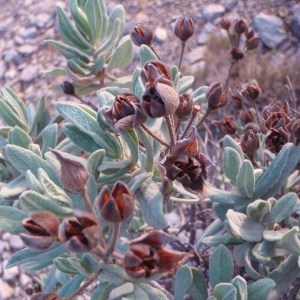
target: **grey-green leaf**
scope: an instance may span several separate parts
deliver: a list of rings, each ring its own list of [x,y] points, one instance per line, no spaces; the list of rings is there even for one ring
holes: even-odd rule
[[[243,160],[244,155],[242,150],[238,143],[231,137],[228,135],[226,135],[223,140],[223,145],[224,149],[227,147],[231,148],[237,151],[240,156],[241,159]]]
[[[192,272],[189,266],[185,265],[182,265],[177,271],[175,275],[175,287],[174,300],[180,300],[184,298],[184,296],[187,292],[192,284],[193,278]]]
[[[27,132],[17,126],[16,126],[11,130],[9,131],[8,138],[8,142],[11,144],[13,144],[21,147],[26,149],[30,146],[28,145],[34,142],[32,140],[31,138],[27,133]]]
[[[193,280],[188,291],[191,296],[193,299],[194,300],[206,300],[208,296],[208,293],[205,279],[204,275],[195,268],[191,267],[192,275]]]
[[[245,279],[239,275],[237,276],[230,282],[236,287],[237,291],[237,300],[248,300],[248,296],[247,283]]]
[[[233,275],[233,270],[234,268],[232,256],[229,250],[223,245],[219,245],[215,250],[211,256],[209,260],[209,276],[210,282],[213,288],[219,283],[230,282]]]
[[[235,286],[233,284],[229,283],[220,283],[214,287],[214,295],[216,299],[221,300],[236,300],[237,298],[237,290]]]
[[[192,85],[194,81],[194,76],[184,76],[180,78],[178,82],[178,93],[181,94],[186,92]]]
[[[268,278],[263,278],[265,279],[260,279],[254,282],[253,282],[248,285],[248,300],[267,299],[270,292],[276,285],[274,281],[273,280]]]
[[[55,148],[57,141],[58,127],[59,126],[55,123],[46,127],[42,132],[42,137],[43,141],[42,150],[41,150],[43,154],[49,150],[49,148]]]
[[[253,195],[255,182],[254,169],[250,161],[248,160],[244,160],[237,175],[236,180],[236,185],[238,190],[243,196],[251,198]]]
[[[24,232],[26,232],[25,228],[21,225],[21,221],[29,215],[25,212],[21,210],[14,207],[11,207],[1,206],[0,213],[0,228],[12,234],[18,234]]]
[[[127,37],[128,38],[123,39],[113,53],[111,59],[108,64],[108,67],[112,69],[113,68],[125,67],[131,63],[133,59],[133,48],[131,40]]]
[[[240,155],[238,151],[230,147],[226,147],[224,150],[223,164],[223,168],[226,176],[234,183],[236,182],[236,178],[241,166],[242,162],[241,156]]]
[[[141,45],[140,50],[140,62],[143,67],[145,63],[150,60],[156,60],[158,59],[154,52],[146,45]]]

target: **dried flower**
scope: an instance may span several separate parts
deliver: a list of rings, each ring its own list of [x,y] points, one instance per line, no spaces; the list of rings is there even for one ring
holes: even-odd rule
[[[254,109],[253,108],[249,108],[251,109],[241,111],[240,116],[241,121],[243,125],[245,125],[249,123],[253,122],[253,121],[255,118],[256,114]]]
[[[252,50],[256,49],[259,45],[261,41],[261,38],[256,36],[255,36],[251,38],[246,40],[246,46],[247,50]]]
[[[176,116],[181,119],[186,116],[190,115],[191,111],[192,113],[193,105],[193,101],[192,97],[188,94],[184,93],[186,94],[181,94],[179,97],[179,101],[180,101],[179,105],[176,110],[175,113]]]
[[[187,41],[189,38],[193,36],[194,32],[194,23],[192,19],[190,18],[184,17],[180,17],[182,18],[178,18],[175,24],[174,28],[174,32],[177,37],[183,42]]]
[[[32,294],[31,300],[63,300],[63,298],[62,298],[58,295],[54,293],[37,293],[33,295]]]
[[[112,191],[110,193],[108,186],[105,185],[97,197],[95,201],[99,211],[104,219],[109,222],[114,223],[118,223],[123,221],[129,217],[133,213],[134,209],[134,205],[135,205],[132,193],[124,183],[118,180],[113,187]]]
[[[152,29],[148,26],[142,23],[139,23],[134,26],[133,30],[130,31],[130,36],[132,41],[136,46],[140,46],[144,44],[149,46],[152,44],[153,38],[153,33]]]
[[[254,37],[254,30],[252,28],[248,27],[247,28],[247,29],[245,33],[246,39],[252,39],[250,38]]]
[[[246,32],[247,28],[247,26],[245,22],[241,19],[240,19],[236,21],[234,25],[234,29],[237,34],[241,34],[245,32]]]
[[[271,152],[278,153],[281,149],[288,141],[289,137],[285,122],[283,118],[279,120],[277,124],[268,131],[266,137],[266,145],[267,147]]]
[[[238,60],[240,60],[244,58],[244,53],[241,49],[237,47],[233,47],[231,51],[231,55],[233,59]]]
[[[256,133],[251,129],[249,129],[241,138],[241,147],[243,151],[248,157],[252,158],[254,154],[259,147],[260,146],[259,139]]]
[[[179,104],[179,96],[177,91],[170,80],[166,77],[165,73],[169,73],[165,69],[165,65],[159,65],[149,62],[144,68],[143,77],[143,81],[146,81],[147,88],[142,98],[141,107],[144,114],[152,118],[156,118],[161,117],[167,115],[174,114]]]
[[[96,247],[97,244],[101,246],[104,250],[105,245],[100,226],[98,221],[94,214],[89,213],[81,211],[76,211],[73,217],[64,219],[62,223],[59,228],[60,238],[66,245],[69,250],[73,252],[84,252],[89,251]]]
[[[137,98],[134,94],[124,93],[123,96],[116,96],[115,101],[113,106],[108,109],[105,113],[105,117],[108,122],[115,127],[117,133],[120,130],[127,130],[138,126],[145,122],[147,118],[141,111],[140,104]]]
[[[228,30],[229,29],[231,24],[231,20],[230,19],[225,17],[221,17],[219,23],[221,28],[225,30]]]
[[[75,193],[83,193],[85,189],[85,185],[88,179],[88,173],[83,165],[76,158],[76,157],[54,149],[50,149],[50,150],[60,162],[61,168],[60,180],[64,188],[68,191]]]
[[[57,217],[53,213],[46,211],[36,211],[30,214],[29,218],[25,218],[22,222],[22,226],[30,233],[21,233],[20,236],[25,245],[31,248],[41,250],[49,248],[56,240],[57,242],[58,235],[59,221]]]
[[[216,121],[214,122],[222,132],[222,133],[226,135],[227,134],[235,134],[237,130],[237,126],[236,121],[234,117],[230,116],[231,117],[225,117],[223,121]]]
[[[227,104],[230,98],[231,94],[230,90],[228,89],[224,91],[223,90],[220,83],[219,82],[215,82],[217,83],[214,83],[210,86],[206,96],[208,103],[208,108],[212,110],[214,110],[224,106]]]
[[[169,250],[163,247],[164,244],[170,241],[170,237],[165,233],[160,231],[155,230],[135,240],[131,241],[129,248],[125,253],[124,262],[124,268],[127,274],[132,277],[137,279],[142,278],[148,278],[154,275],[174,271],[177,267],[181,260],[184,258],[185,254],[177,251]]]
[[[248,83],[242,85],[242,88],[241,93],[246,99],[251,101],[256,100],[257,100],[261,93],[261,89],[256,80],[254,79],[251,80],[247,82]]]
[[[75,95],[75,90],[74,86],[71,82],[65,81],[64,80],[63,84],[61,84],[62,89],[65,94],[68,95]]]
[[[205,180],[207,175],[206,170],[206,159],[204,155],[200,153],[200,149],[199,142],[197,138],[196,128],[194,126],[191,134],[186,138],[182,140],[176,142],[169,155],[166,156],[165,161],[161,164],[164,175],[170,180],[175,180],[179,181],[182,185],[192,191],[200,194],[205,195]]]

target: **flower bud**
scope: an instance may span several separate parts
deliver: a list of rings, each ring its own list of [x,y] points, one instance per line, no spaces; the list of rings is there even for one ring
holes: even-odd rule
[[[155,230],[135,240],[131,241],[130,245],[128,249],[125,254],[124,261],[124,267],[125,271],[130,277],[138,279],[141,278],[148,278],[158,274],[174,271],[177,267],[182,259],[187,255],[183,253],[171,250],[164,248],[163,245],[169,241],[170,241],[170,237],[166,233],[156,230]]]
[[[54,293],[37,293],[31,296],[31,300],[63,300],[63,298],[62,298],[58,295]]]
[[[247,50],[253,50],[257,48],[259,46],[261,39],[261,38],[256,36],[252,38],[247,40],[246,42],[246,46]]]
[[[51,149],[49,150],[53,153],[60,163],[61,167],[60,181],[65,189],[73,193],[83,193],[85,190],[85,185],[88,179],[88,173],[82,164],[76,158],[76,157],[57,150]]]
[[[231,20],[230,19],[225,17],[221,17],[219,23],[221,28],[225,30],[228,30],[229,29],[231,24]]]
[[[25,245],[31,248],[41,250],[49,248],[57,239],[58,235],[59,221],[57,217],[53,213],[46,211],[36,211],[30,214],[29,218],[25,218],[22,222],[22,226],[30,233],[21,233],[20,236]]]
[[[236,21],[234,25],[234,29],[237,34],[241,34],[245,32],[246,32],[247,28],[247,26],[245,22],[242,20],[240,19]]]
[[[231,51],[231,55],[233,59],[238,60],[240,60],[244,58],[244,54],[242,50],[236,47],[233,47]]]
[[[183,42],[187,41],[189,38],[193,36],[194,32],[194,23],[192,19],[191,18],[183,17],[182,17],[177,19],[174,28],[174,32],[177,37]]]
[[[215,121],[214,124],[216,124],[220,130],[221,130],[224,135],[229,134],[231,135],[236,133],[237,129],[237,125],[234,117],[230,116],[231,117],[224,117],[226,118],[222,121]]]
[[[251,80],[245,84],[242,85],[242,87],[241,94],[249,100],[257,100],[261,93],[261,89],[256,80],[254,79],[252,80]]]
[[[245,33],[246,39],[250,39],[253,38],[254,34],[254,30],[252,28],[248,27]]]
[[[186,116],[187,116],[192,112],[193,106],[193,102],[192,97],[188,94],[184,93],[186,94],[181,94],[179,97],[179,101],[180,101],[179,105],[176,110],[175,113],[176,116],[181,119]]]
[[[244,153],[251,158],[259,147],[260,143],[257,135],[253,130],[249,129],[241,138],[241,147]]]
[[[217,83],[214,83],[210,86],[206,96],[208,103],[208,108],[212,110],[225,106],[228,102],[230,98],[231,93],[229,89],[228,89],[224,91],[223,90],[220,83],[219,82],[215,82]]]
[[[150,45],[152,44],[153,38],[153,33],[152,29],[148,26],[142,23],[139,23],[134,26],[133,30],[130,31],[130,36],[132,41],[136,46],[140,46],[144,44],[149,46]]]
[[[64,219],[62,223],[59,228],[60,237],[65,244],[68,249],[73,252],[86,252],[91,250],[96,247],[97,244],[101,246],[104,250],[105,244],[102,234],[98,219],[93,214],[81,211],[76,211],[73,217]]]
[[[75,90],[74,86],[71,82],[65,81],[64,81],[62,85],[61,83],[61,87],[63,91],[66,95],[75,95]]]
[[[114,185],[111,194],[107,186],[104,186],[95,201],[99,211],[104,219],[109,222],[114,223],[119,223],[123,221],[129,217],[133,213],[135,204],[132,193],[124,183],[119,181]]]
[[[282,117],[275,126],[268,131],[266,135],[266,145],[269,150],[274,153],[279,153],[279,152],[284,145],[288,142],[289,137],[287,129],[285,125],[285,121]]]
[[[245,110],[241,111],[240,116],[241,121],[243,125],[247,125],[245,124],[250,123],[255,119],[256,114],[254,109],[252,108],[248,109],[250,110]]]

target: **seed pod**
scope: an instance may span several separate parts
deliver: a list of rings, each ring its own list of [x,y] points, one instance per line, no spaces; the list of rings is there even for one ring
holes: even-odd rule
[[[210,86],[206,96],[208,103],[208,108],[212,110],[225,106],[228,102],[230,98],[231,94],[231,91],[228,89],[224,91],[223,90],[220,83],[219,82],[215,82],[217,83],[214,83]]]
[[[228,30],[229,29],[231,24],[231,20],[230,19],[225,17],[221,17],[219,23],[221,28],[225,30]]]
[[[224,135],[229,134],[231,135],[236,133],[237,129],[237,125],[234,117],[230,116],[231,117],[225,117],[223,121],[215,121],[214,124],[216,124],[220,130],[221,130]]]
[[[190,18],[184,17],[182,17],[178,19],[177,20],[174,27],[174,32],[177,37],[183,42],[186,42],[189,38],[193,36],[194,32],[194,23],[192,19]]]
[[[241,19],[240,19],[236,21],[234,25],[234,29],[237,34],[241,34],[245,32],[246,32],[247,28],[247,26],[245,22]]]
[[[180,101],[179,105],[176,110],[175,113],[176,116],[181,119],[186,116],[187,116],[192,112],[193,106],[193,102],[192,97],[188,94],[184,93],[186,94],[181,94],[179,97],[179,101]]]
[[[244,54],[242,50],[236,47],[233,47],[231,51],[231,55],[233,59],[238,60],[240,60],[244,58]]]
[[[241,147],[244,153],[250,157],[253,157],[254,154],[259,147],[260,143],[259,144],[259,139],[257,135],[253,130],[249,129],[241,138]]]
[[[255,49],[259,46],[261,39],[261,38],[256,36],[252,38],[247,40],[246,42],[246,46],[247,50],[251,50]]]
[[[144,44],[149,46],[150,45],[152,44],[153,38],[153,33],[152,29],[148,26],[142,23],[139,23],[134,26],[133,30],[130,31],[130,36],[132,41],[136,46],[140,46]]]
[[[75,90],[74,86],[71,82],[65,81],[64,80],[63,84],[61,84],[62,89],[65,94],[68,95],[73,95],[71,96],[75,95]]]

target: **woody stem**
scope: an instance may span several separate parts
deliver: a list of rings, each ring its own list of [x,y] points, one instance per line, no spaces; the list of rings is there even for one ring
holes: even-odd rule
[[[114,251],[120,232],[121,222],[117,222],[113,224],[113,229],[112,238],[106,254],[106,258],[107,257]]]
[[[171,145],[172,146],[174,145],[176,140],[176,136],[175,132],[173,116],[171,115],[166,115],[165,117],[167,124],[169,132]]]
[[[165,141],[152,132],[146,125],[142,124],[139,126],[144,130],[152,137],[155,139],[164,146],[168,148],[169,148],[172,146]]]
[[[185,42],[182,41],[181,46],[181,51],[180,58],[178,66],[179,71],[180,70],[182,62],[184,52],[185,48]]]
[[[87,191],[87,187],[85,186],[83,193],[83,198],[90,213],[94,213],[93,206]]]

